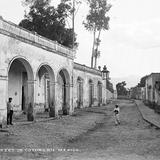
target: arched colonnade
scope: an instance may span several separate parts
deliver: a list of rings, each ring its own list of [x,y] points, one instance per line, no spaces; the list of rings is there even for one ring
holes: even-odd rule
[[[37,68],[32,66],[28,59],[27,59],[23,57],[14,57],[10,62],[8,66],[8,72],[7,70],[8,78],[8,83],[7,87],[8,89],[8,93],[7,98],[12,97],[13,99],[13,104],[14,104],[17,111],[21,111],[28,114],[27,115],[28,120],[32,120],[34,119],[33,114],[34,116],[34,107],[38,106],[40,110],[41,109],[44,109],[44,111],[49,111],[49,116],[53,117],[58,111],[56,110],[62,109],[64,115],[65,114],[69,114],[70,100],[70,75],[67,69],[65,68],[61,68],[60,70],[56,71],[52,68],[52,66],[46,63],[39,64]],[[59,98],[61,101],[61,103],[58,102]],[[56,96],[56,95],[60,95],[61,97]]]
[[[93,81],[95,80],[89,77],[84,79],[82,78],[84,77],[78,76],[77,75],[76,83],[76,87],[75,87],[77,95],[76,98],[76,102],[77,106],[75,107],[80,108],[82,108],[84,105],[87,106],[84,104],[87,100],[88,107],[93,107],[91,106],[95,105],[95,101],[96,103],[96,104],[100,106],[102,103],[102,88],[103,86],[101,81]]]

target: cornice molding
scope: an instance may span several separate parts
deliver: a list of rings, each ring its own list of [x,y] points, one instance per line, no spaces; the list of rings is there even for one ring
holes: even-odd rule
[[[97,70],[98,69],[91,68],[85,65],[84,65],[74,62],[74,69],[78,70],[89,73],[100,76],[102,76],[102,75],[101,71]]]
[[[75,56],[75,50],[73,50],[64,46],[60,44],[59,44],[55,41],[50,40],[35,33],[29,31],[11,22],[6,21],[1,18],[0,19],[0,34],[2,34],[16,39],[22,42],[27,43],[42,49],[46,50],[55,54],[57,54],[68,58],[74,60]]]

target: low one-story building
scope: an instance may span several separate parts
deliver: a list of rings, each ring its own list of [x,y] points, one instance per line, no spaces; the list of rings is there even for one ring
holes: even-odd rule
[[[159,105],[160,105],[160,73],[151,73],[151,74],[147,76],[145,86],[145,100],[151,103],[155,103]]]
[[[75,56],[75,51],[65,47],[55,42],[38,35],[35,33],[30,32],[10,22],[5,21],[1,17],[0,22],[0,95],[0,124],[5,123],[7,114],[7,107],[6,105],[9,97],[13,97],[14,111],[17,112],[23,112],[28,114],[28,120],[33,120],[34,115],[38,112],[49,111],[49,116],[54,116],[58,115],[58,111],[62,110],[63,114],[73,114],[74,108],[79,107],[77,108],[106,104],[108,90],[106,88],[106,80],[104,79],[100,70],[94,69],[74,62]]]

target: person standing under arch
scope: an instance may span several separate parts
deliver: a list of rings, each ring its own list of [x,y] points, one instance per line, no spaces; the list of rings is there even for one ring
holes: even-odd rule
[[[12,120],[13,113],[13,109],[12,98],[10,97],[8,102],[7,103],[7,125],[10,125],[8,124],[13,125]]]

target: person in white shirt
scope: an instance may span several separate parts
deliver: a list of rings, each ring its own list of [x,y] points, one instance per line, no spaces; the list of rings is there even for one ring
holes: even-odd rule
[[[115,125],[116,125],[120,124],[120,118],[119,117],[120,109],[118,105],[119,104],[116,104],[114,109],[114,113]]]
[[[12,125],[13,125],[12,120],[13,113],[13,109],[12,98],[9,98],[9,101],[7,103],[7,125],[11,124]]]

